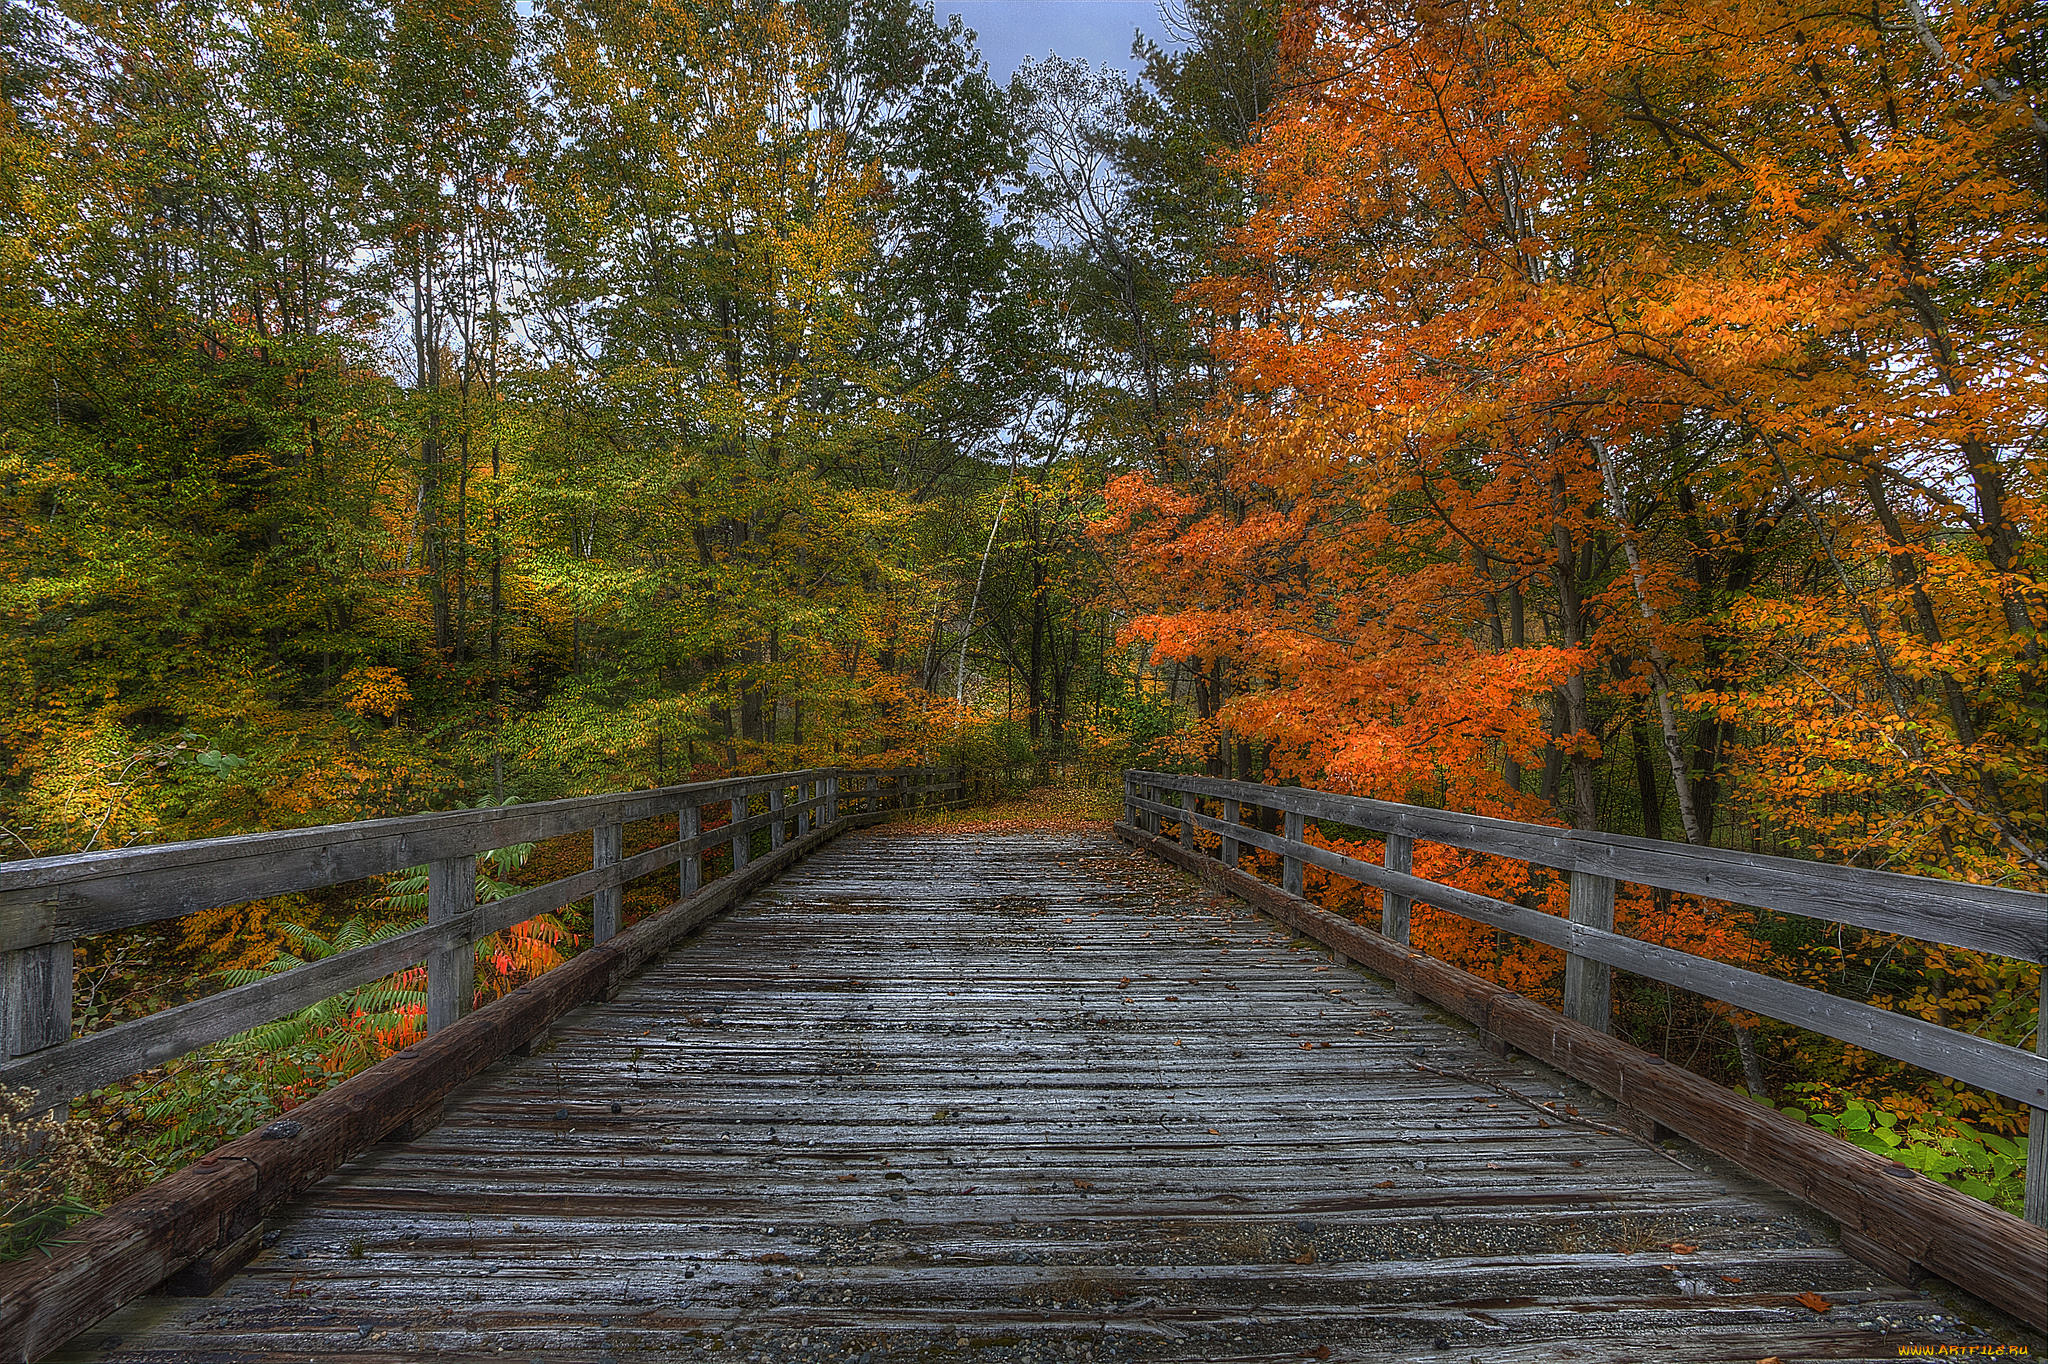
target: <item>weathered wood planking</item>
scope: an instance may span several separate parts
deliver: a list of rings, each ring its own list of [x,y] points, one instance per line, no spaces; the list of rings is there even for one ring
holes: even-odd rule
[[[391,870],[580,831],[605,821],[629,823],[673,814],[685,801],[714,804],[764,787],[760,778],[738,778],[718,782],[481,810],[443,812],[304,829],[122,849],[80,856],[34,859],[0,864],[0,950],[125,928],[227,904],[352,881]],[[785,774],[792,781],[812,773]]]
[[[2048,958],[2048,916],[2043,897],[2031,892],[1617,835],[1548,827],[1322,792],[1194,776],[1136,772],[1133,781],[1262,807],[1290,809],[1312,818],[1614,879],[2040,962]]]
[[[473,901],[467,908],[407,932],[75,1039],[0,1064],[0,1086],[28,1086],[48,1098],[80,1094],[301,1009],[342,990],[437,956],[459,967],[468,962],[469,944],[540,914],[554,912],[596,892],[601,893],[714,845],[709,837],[670,843],[636,856],[568,876],[488,904],[474,904],[474,868],[468,855],[429,863],[434,877],[446,879],[446,894]],[[716,843],[771,823],[766,814],[717,829]],[[449,977],[451,999],[468,997],[467,972],[458,970]],[[432,1020],[442,1027],[463,1011],[449,1006]]]
[[[2048,1107],[2048,1058],[1910,1015],[1882,1009],[1736,967],[1369,863],[1326,849],[1249,829],[1234,834],[1235,839],[1286,856],[1291,878],[1290,894],[1300,894],[1300,865],[1306,862],[1360,882],[1402,894],[1413,903],[1431,904],[1560,949],[1575,957],[1622,969],[1833,1037],[2030,1105]],[[1137,800],[1135,806],[1221,835],[1237,826],[1155,802]]]
[[[745,866],[744,846],[756,830],[770,830],[770,856],[782,846],[788,821],[803,837],[838,806],[834,769],[668,788],[656,794],[678,821],[678,839],[622,860],[619,822],[592,825],[594,867],[485,905],[474,901],[472,855],[492,842],[429,860],[429,924],[400,935],[80,1038],[70,1038],[71,944],[63,942],[0,952],[0,1087],[27,1086],[44,1105],[58,1103],[305,1007],[342,990],[425,960],[429,966],[429,1030],[439,1030],[466,1012],[473,979],[468,945],[512,925],[590,897],[599,942],[616,932],[623,884],[730,843],[736,868]],[[44,908],[124,889],[141,904],[106,899],[69,929],[87,932],[176,913],[132,883],[143,874],[189,888],[178,904],[248,887],[247,849],[263,848],[284,861],[262,874],[296,883],[309,867],[332,867],[336,845],[358,859],[379,848],[385,856],[446,837],[516,842],[539,826],[553,829],[568,817],[642,817],[650,792],[480,812],[463,811],[281,834],[262,834],[0,866],[0,897],[32,890]],[[701,807],[724,803],[728,820],[709,834],[701,832]],[[910,775],[895,774],[899,808],[909,801]],[[328,844],[300,846],[305,834],[323,834]],[[219,879],[211,892],[200,889],[211,866]],[[747,813],[757,795],[768,808],[756,816]],[[478,813],[502,817],[479,825]],[[699,875],[680,877],[694,889]]]
[[[1889,1161],[1744,1099],[1686,1070],[1569,1019],[1494,983],[1398,944],[1298,897],[1128,825],[1117,825],[1119,836],[1191,869],[1358,962],[1475,1023],[1500,1046],[1518,1048],[1615,1097],[1645,1118],[1683,1133],[1839,1219],[1857,1255],[1906,1279],[1926,1268],[1972,1286],[1972,1290],[2034,1325],[2048,1329],[2048,1232]]]
[[[73,939],[264,897],[341,884],[401,868],[587,830],[597,825],[674,817],[682,805],[717,805],[766,793],[777,780],[786,786],[829,781],[839,769],[817,769],[765,777],[750,777],[501,808],[464,810],[0,863],[0,952]],[[871,776],[896,783],[880,793],[905,809],[917,769],[868,772],[846,769],[855,781]],[[768,827],[774,816],[763,812],[725,835]],[[820,794],[800,803],[808,810],[823,803]],[[942,789],[958,789],[957,773]]]
[[[1671,1156],[1582,1121],[1615,1122],[1611,1106],[1546,1069],[1498,1060],[1474,1038],[1231,903],[1094,835],[973,837],[844,838],[618,993],[556,1023],[552,1048],[504,1063],[451,1097],[439,1128],[356,1161],[276,1218],[277,1241],[213,1298],[140,1301],[79,1336],[59,1358],[126,1361],[461,1357],[597,1360],[1395,1360],[1896,1358],[1901,1346],[1979,1343],[1952,1309],[1882,1280],[1829,1245],[1825,1226],[1785,1198],[1686,1152]],[[1793,1301],[1805,1291],[1836,1304],[1821,1316]]]
[[[825,826],[584,953],[388,1060],[296,1108],[280,1140],[252,1132],[78,1226],[46,1253],[0,1266],[0,1359],[35,1359],[97,1317],[193,1266],[234,1262],[267,1213],[377,1140],[398,1132],[413,1135],[437,1121],[445,1094],[513,1051],[527,1049],[565,1010],[604,997],[684,935],[852,825],[881,818],[867,815]]]

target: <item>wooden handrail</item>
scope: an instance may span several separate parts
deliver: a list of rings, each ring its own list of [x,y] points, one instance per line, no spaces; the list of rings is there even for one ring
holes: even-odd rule
[[[2039,963],[2048,958],[2048,894],[1632,837],[1530,824],[1300,788],[1133,770],[1126,781],[1221,801],[1228,800],[1541,865],[1934,941]]]
[[[428,965],[428,1031],[443,1029],[469,1011],[474,943],[519,922],[592,898],[594,947],[618,933],[623,886],[630,881],[681,863],[678,897],[686,901],[704,885],[702,855],[732,845],[735,871],[746,866],[752,833],[770,829],[770,852],[850,813],[879,814],[960,790],[959,769],[818,768],[519,806],[445,812],[0,864],[0,1086],[33,1088],[42,1107],[59,1103],[420,962]],[[399,935],[81,1037],[72,1038],[72,960],[75,940],[259,898],[351,882],[424,864],[429,868],[427,923]],[[475,902],[475,858],[493,849],[586,831],[593,835],[592,868],[485,905]],[[674,818],[678,836],[632,858],[621,856],[622,826],[651,818]],[[706,831],[704,811],[726,806],[726,822]]]
[[[1618,880],[2039,962],[2048,957],[2048,894],[1513,822],[1299,788],[1136,770],[1125,772],[1125,824],[1156,840],[1170,822],[1182,849],[1192,854],[1197,829],[1219,837],[1224,862],[1235,871],[1239,846],[1254,846],[1281,856],[1283,891],[1300,897],[1302,868],[1310,864],[1382,890],[1384,937],[1409,948],[1408,906],[1421,902],[1558,948],[1566,954],[1565,1016],[1603,1033],[1610,1029],[1609,970],[1616,967],[1858,1046],[2017,1101],[2031,1108],[2026,1220],[2048,1227],[2048,1182],[2039,1173],[2048,1162],[2048,1029],[2036,1030],[2042,1045],[2032,1052],[1612,931],[1614,888]],[[1412,844],[1418,839],[1569,872],[1570,906],[1567,919],[1411,875]],[[1364,861],[1304,841],[1307,819],[1327,820],[1385,836],[1385,864]],[[1277,835],[1241,822],[1243,806],[1286,813],[1285,832]],[[1202,810],[1205,799],[1221,807],[1213,817]]]

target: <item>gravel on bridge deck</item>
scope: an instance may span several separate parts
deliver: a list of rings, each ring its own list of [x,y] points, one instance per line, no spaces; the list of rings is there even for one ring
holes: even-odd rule
[[[1474,1037],[1232,902],[1098,834],[846,835],[627,986],[616,1001],[569,1014],[535,1055],[510,1059],[457,1093],[438,1129],[359,1158],[274,1219],[276,1241],[212,1299],[145,1298],[78,1336],[60,1358],[147,1361],[498,1358],[556,1361],[697,1360],[1301,1360],[1443,1361],[1883,1359],[1985,1343],[1951,1308],[1883,1281],[1832,1247],[1824,1221],[1688,1149],[1664,1152],[1610,1131],[1612,1107],[1550,1071],[1490,1055]]]

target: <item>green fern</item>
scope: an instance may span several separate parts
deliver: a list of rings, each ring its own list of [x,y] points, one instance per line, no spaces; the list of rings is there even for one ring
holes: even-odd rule
[[[477,857],[476,898],[478,903],[496,903],[525,889],[506,880],[523,867],[533,854],[537,844],[526,842],[487,851]],[[379,902],[392,911],[418,915],[426,914],[428,867],[423,864],[406,868],[388,881]],[[517,802],[511,797],[498,804],[486,797],[470,808],[502,808]]]
[[[415,1011],[425,1004],[425,991],[385,978],[330,996],[284,1019],[264,1024],[229,1039],[222,1046],[232,1054],[279,1053],[302,1045],[341,1041],[345,1051],[368,1046],[369,1037],[400,1027],[407,1009]],[[428,867],[420,864],[391,876],[377,905],[408,917],[373,929],[359,915],[351,918],[326,937],[298,923],[281,926],[294,950],[281,951],[266,967],[232,969],[222,974],[230,986],[251,983],[421,927],[426,912]],[[525,889],[505,881],[528,862],[537,845],[527,842],[490,850],[477,857],[476,902],[496,903]],[[480,960],[489,952],[486,942],[475,946]],[[488,797],[472,808],[497,808]]]
[[[226,1040],[222,1045],[229,1054],[280,1053],[305,1044],[342,1043],[335,1055],[345,1061],[355,1061],[357,1051],[371,1052],[370,1036],[401,1026],[406,1006],[423,1006],[426,992],[383,978],[328,997],[284,1019],[261,1025]],[[360,916],[354,916],[326,937],[310,928],[290,923],[282,927],[296,951],[282,951],[265,968],[228,970],[222,974],[230,985],[251,983],[418,928],[417,920],[369,928]],[[347,1026],[360,1017],[361,1026]]]

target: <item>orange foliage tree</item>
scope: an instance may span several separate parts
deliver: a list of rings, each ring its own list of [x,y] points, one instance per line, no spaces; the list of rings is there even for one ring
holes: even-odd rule
[[[1227,168],[1253,186],[1259,209],[1194,297],[1212,311],[1235,385],[1201,420],[1193,476],[1174,486],[1136,475],[1113,484],[1104,534],[1128,552],[1137,637],[1158,656],[1229,668],[1240,681],[1219,722],[1270,747],[1270,772],[1397,799],[2038,887],[2047,832],[2038,573],[2048,144],[2037,16],[2013,0],[1928,8],[1909,0],[1850,11],[1802,0],[1621,4],[1608,0],[1326,0],[1290,10],[1287,94]],[[1861,934],[1839,951],[1875,963],[1871,996],[2020,1041],[2031,1025],[2023,963],[1981,962]],[[1752,959],[1758,945],[1727,912],[1669,897],[1638,907],[1641,921],[1715,956]],[[1445,865],[1453,879],[1555,910],[1554,889]],[[1537,952],[1495,969],[1539,989]]]

